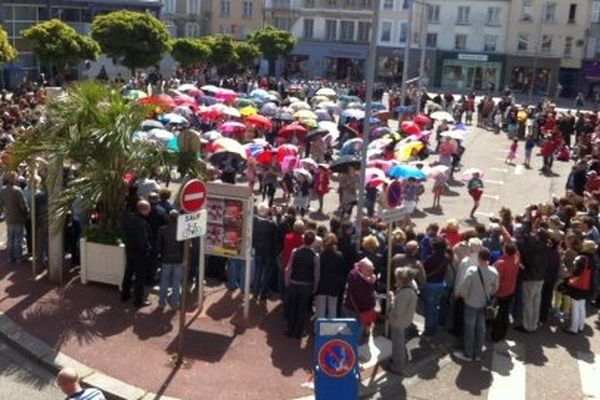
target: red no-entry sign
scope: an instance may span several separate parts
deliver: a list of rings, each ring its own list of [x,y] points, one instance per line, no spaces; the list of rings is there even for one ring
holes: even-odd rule
[[[201,209],[204,205],[207,197],[205,184],[201,181],[196,179],[194,179],[187,182],[181,191],[180,200],[181,207],[185,212],[189,213],[193,213]]]

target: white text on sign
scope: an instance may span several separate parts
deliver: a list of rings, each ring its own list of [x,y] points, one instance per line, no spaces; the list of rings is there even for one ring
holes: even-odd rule
[[[207,226],[207,211],[204,209],[195,213],[181,215],[178,217],[177,228],[177,240],[182,241],[205,235]]]

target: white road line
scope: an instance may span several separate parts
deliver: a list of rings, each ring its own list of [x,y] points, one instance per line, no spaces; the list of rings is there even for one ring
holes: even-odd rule
[[[523,174],[525,169],[523,165],[518,165],[515,167],[514,174],[517,175],[521,175]]]
[[[493,195],[485,194],[485,193],[481,196],[485,198],[490,198],[495,200],[499,200],[500,196],[498,195]]]
[[[504,162],[506,161],[506,157],[493,157],[494,160]]]
[[[490,168],[490,170],[498,172],[504,172],[504,173],[508,172],[508,169],[506,168]]]
[[[489,213],[476,211],[474,214],[474,215],[488,217],[493,217],[494,215],[494,213]]]
[[[582,391],[585,399],[592,399],[596,400],[600,399],[600,380],[598,379],[600,376],[600,363],[599,356],[595,356],[594,353],[579,351],[577,353],[578,365],[580,374]]]
[[[503,181],[493,180],[487,179],[482,180],[486,183],[501,185],[503,185],[506,183]]]
[[[492,377],[492,383],[489,389],[487,399],[490,400],[504,400],[508,399],[515,400],[526,400],[526,370],[523,361],[524,357],[524,346],[520,343],[516,343],[507,341],[507,344],[511,347],[507,350],[500,350],[494,351],[493,355],[491,371]]]

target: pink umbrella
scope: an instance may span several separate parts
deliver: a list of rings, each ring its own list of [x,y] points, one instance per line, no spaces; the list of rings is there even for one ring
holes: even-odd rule
[[[465,170],[462,175],[462,180],[466,182],[470,180],[475,174],[479,174],[479,178],[482,180],[485,174],[481,169],[475,168],[470,168],[466,170]]]
[[[436,165],[436,166],[428,168],[427,169],[427,173],[428,177],[433,178],[441,174],[446,174],[449,169],[449,167],[445,165]]]
[[[246,128],[247,127],[243,124],[238,122],[224,122],[219,129],[221,133],[229,135],[239,133],[239,132],[243,132]]]
[[[298,150],[297,146],[290,144],[282,144],[277,150],[277,156],[279,163],[283,162],[284,158],[287,156],[294,156],[294,157],[298,155]]]
[[[215,97],[220,100],[229,101],[227,102],[232,101],[238,98],[239,97],[237,93],[231,90],[227,89],[218,89],[220,90],[215,93]]]
[[[295,168],[299,167],[299,165],[297,156],[293,155],[285,155],[280,163],[282,172],[288,172],[294,169]]]
[[[439,153],[442,155],[447,155],[445,156],[451,155],[456,151],[457,147],[453,140],[448,140],[439,145]]]
[[[421,129],[419,125],[412,121],[405,121],[401,123],[401,131],[409,135],[416,135],[420,133],[421,133]]]
[[[302,168],[307,169],[305,170],[313,171],[317,169],[318,169],[318,165],[315,160],[314,160],[311,158],[304,158],[299,161]]]
[[[371,167],[372,168],[367,168],[365,171],[365,181],[368,183],[374,179],[377,178],[385,178],[385,174],[382,170],[377,168]]]
[[[367,164],[367,166],[373,168],[377,168],[381,170],[385,173],[395,164],[393,161],[389,160],[384,160],[379,159],[375,160],[370,160]]]
[[[198,105],[196,101],[193,97],[184,94],[180,94],[180,95],[174,97],[174,100],[177,105],[186,105],[193,106],[197,107]]]

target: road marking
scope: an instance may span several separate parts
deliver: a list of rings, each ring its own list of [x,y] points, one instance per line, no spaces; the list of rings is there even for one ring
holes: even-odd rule
[[[490,170],[500,172],[504,172],[504,173],[508,172],[508,169],[506,168],[490,168]]]
[[[502,157],[493,157],[493,159],[497,161],[506,162],[506,158],[504,157],[500,158]]]
[[[487,179],[482,180],[486,183],[501,185],[503,185],[506,183],[503,181],[493,180]]]
[[[481,196],[485,198],[490,198],[495,200],[499,200],[500,196],[498,195],[493,195],[485,194],[485,193]]]
[[[523,165],[518,165],[515,167],[514,174],[517,175],[521,175],[523,174],[525,169]]]
[[[184,196],[184,200],[186,201],[190,201],[194,200],[203,199],[204,197],[204,193],[192,193],[194,194],[189,194]]]
[[[506,350],[495,350],[493,354],[491,371],[492,377],[492,383],[489,389],[487,399],[490,400],[504,400],[508,399],[515,400],[525,400],[526,396],[526,370],[523,361],[524,357],[524,345],[506,340],[506,344],[510,347]]]
[[[476,211],[474,214],[475,215],[487,217],[493,217],[494,215],[494,213],[489,213]]]
[[[589,352],[577,351],[577,360],[580,374],[582,391],[585,399],[600,399],[600,381],[598,378],[600,375],[600,364],[599,357],[594,355],[594,353]]]

